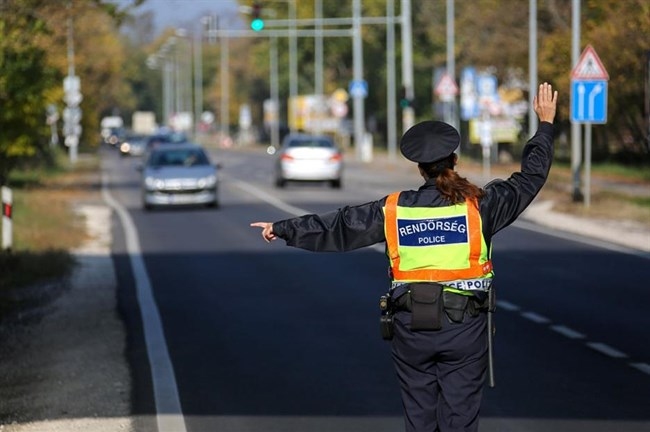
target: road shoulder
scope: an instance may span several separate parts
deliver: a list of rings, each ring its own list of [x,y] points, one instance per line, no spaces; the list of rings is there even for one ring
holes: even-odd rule
[[[53,302],[40,320],[15,325],[5,332],[0,367],[3,376],[0,391],[2,403],[0,432],[69,432],[73,431],[98,432],[133,431],[130,415],[130,372],[125,358],[126,340],[124,326],[117,313],[116,281],[110,251],[111,212],[105,205],[87,204],[77,208],[85,217],[89,240],[80,248],[73,251],[77,264],[66,291]]]

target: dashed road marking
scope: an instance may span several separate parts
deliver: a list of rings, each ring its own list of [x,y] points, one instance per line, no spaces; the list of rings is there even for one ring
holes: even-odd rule
[[[603,343],[592,342],[588,342],[586,345],[595,350],[610,357],[615,358],[628,358],[627,354],[617,350]]]
[[[550,327],[550,328],[556,332],[561,334],[571,339],[584,339],[585,335],[574,330],[568,327],[561,325],[554,325]]]
[[[644,363],[629,363],[630,366],[648,375],[650,375],[650,364]]]
[[[547,318],[543,316],[533,312],[522,312],[521,316],[529,320],[539,324],[545,324],[550,322],[550,319]]]
[[[558,324],[553,324],[549,318],[531,311],[520,312],[520,316],[527,319],[532,322],[539,324],[549,324],[548,328],[557,333],[574,340],[579,340],[586,339],[587,336],[569,327]],[[606,344],[598,342],[585,342],[585,345],[592,349],[613,359],[624,359],[629,358],[628,354],[621,351]],[[497,307],[506,310],[515,312],[520,311],[520,306],[502,299],[497,302]],[[650,376],[650,364],[641,362],[629,362],[628,365]]]
[[[502,308],[509,311],[516,311],[520,309],[519,306],[516,305],[507,301],[502,300],[498,300],[496,303],[498,308]]]

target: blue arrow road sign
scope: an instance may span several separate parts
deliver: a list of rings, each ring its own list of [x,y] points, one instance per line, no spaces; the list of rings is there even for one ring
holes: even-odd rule
[[[368,91],[368,86],[367,81],[363,80],[352,80],[349,84],[348,93],[353,97],[359,97],[363,98],[367,97]]]
[[[608,84],[606,80],[572,80],[571,85],[571,121],[575,123],[606,123],[607,119],[607,92]]]

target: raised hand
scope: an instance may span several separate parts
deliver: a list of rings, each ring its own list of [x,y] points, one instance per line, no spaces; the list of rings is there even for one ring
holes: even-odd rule
[[[558,93],[557,91],[553,91],[551,85],[545,82],[546,83],[540,84],[538,92],[533,101],[533,106],[534,110],[538,116],[540,121],[544,121],[552,124],[556,113],[556,109]]]

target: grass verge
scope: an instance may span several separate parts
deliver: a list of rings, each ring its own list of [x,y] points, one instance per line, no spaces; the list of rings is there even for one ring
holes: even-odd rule
[[[93,199],[98,193],[98,160],[94,156],[80,158],[77,163],[72,164],[61,155],[55,168],[18,171],[12,173],[9,182],[13,197],[12,225],[13,231],[11,251],[0,251],[0,319],[8,315],[9,311],[30,306],[34,303],[34,298],[46,298],[41,295],[25,294],[32,292],[35,285],[44,286],[66,278],[74,267],[75,261],[70,251],[82,244],[86,237],[83,217],[74,211],[74,206],[79,203]]]

